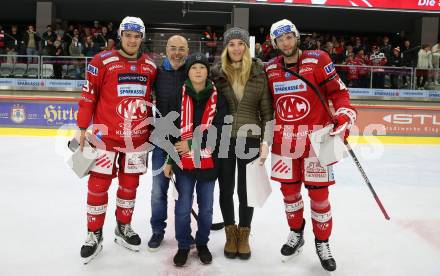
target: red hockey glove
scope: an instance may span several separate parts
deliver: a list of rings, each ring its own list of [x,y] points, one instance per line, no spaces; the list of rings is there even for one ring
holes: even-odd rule
[[[356,112],[352,109],[346,108],[339,108],[336,112],[333,119],[334,123],[334,128],[332,132],[330,132],[330,135],[340,135],[338,134],[344,133],[344,139],[346,139],[349,135],[349,131],[355,121],[357,116]]]

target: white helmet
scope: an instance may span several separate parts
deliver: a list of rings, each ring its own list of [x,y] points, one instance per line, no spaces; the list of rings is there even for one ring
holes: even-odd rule
[[[294,33],[295,36],[299,39],[300,35],[295,25],[290,21],[286,19],[284,19],[279,21],[272,24],[270,31],[270,35],[272,46],[277,49],[276,43],[276,39],[284,34],[289,33]]]
[[[145,36],[145,27],[143,22],[140,18],[127,16],[122,21],[119,27],[118,32],[119,37],[121,37],[122,31],[133,31],[141,33],[143,39]]]

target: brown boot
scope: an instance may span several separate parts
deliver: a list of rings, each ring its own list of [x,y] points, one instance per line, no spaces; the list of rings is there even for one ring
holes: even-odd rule
[[[241,259],[246,260],[250,258],[251,254],[251,252],[249,242],[250,228],[248,227],[238,227],[238,255]]]
[[[225,226],[226,240],[225,246],[224,249],[224,254],[227,258],[231,258],[232,259],[236,257],[238,251],[237,244],[238,232],[237,227],[234,223],[233,225],[229,225]]]

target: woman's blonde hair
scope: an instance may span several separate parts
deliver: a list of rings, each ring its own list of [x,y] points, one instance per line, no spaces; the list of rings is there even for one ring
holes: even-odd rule
[[[245,49],[241,63],[241,71],[238,77],[238,82],[244,86],[248,80],[250,75],[251,70],[252,60],[249,47],[246,44]],[[237,75],[234,74],[234,68],[232,64],[232,60],[230,58],[228,54],[228,49],[226,45],[221,55],[222,70],[225,74],[230,84],[232,84],[236,81],[235,79]]]

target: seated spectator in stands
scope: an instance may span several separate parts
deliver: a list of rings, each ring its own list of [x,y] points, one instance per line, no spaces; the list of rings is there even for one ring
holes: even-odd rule
[[[59,36],[64,37],[65,31],[61,26],[61,24],[60,23],[56,23],[55,25],[55,29],[54,31],[57,36]]]
[[[108,39],[113,39],[116,43],[118,40],[117,34],[116,32],[113,28],[113,23],[111,22],[110,21],[107,25],[108,33],[108,37],[109,35]]]
[[[335,62],[336,64],[337,57],[335,49],[333,43],[329,41],[327,41],[323,49],[326,53],[327,52],[334,64]]]
[[[402,65],[401,61],[402,61],[400,53],[400,47],[398,46],[393,49],[393,52],[388,62],[388,66],[397,67],[401,67]],[[403,69],[402,71],[399,71],[391,72],[390,75],[391,88],[395,89],[399,88],[399,82],[398,84],[399,76],[402,75],[402,76],[406,73]]]
[[[336,64],[340,64],[344,62],[346,58],[345,53],[345,42],[342,38],[340,41],[336,41],[334,44],[334,47],[336,55]]]
[[[112,50],[116,49],[116,43],[113,39],[109,38],[111,39],[108,39],[107,44],[107,48],[106,46],[105,50]]]
[[[17,55],[21,45],[22,45],[22,39],[21,34],[18,33],[18,28],[16,25],[12,25],[10,33],[5,37],[6,54],[8,55],[7,59],[7,63],[16,63],[17,59],[16,55]]]
[[[416,74],[417,78],[417,88],[420,89],[424,89],[426,83],[429,76],[429,70],[433,68],[432,62],[432,58],[431,47],[429,44],[423,44],[421,49],[420,49],[418,53],[417,70]]]
[[[356,37],[355,38],[353,48],[353,49],[356,54],[359,50],[363,49],[365,52],[366,48],[365,46],[362,42],[360,37],[358,36]]]
[[[259,60],[263,60],[264,58],[262,47],[260,43],[255,43],[255,57],[261,59]]]
[[[108,30],[106,26],[104,26],[101,28],[101,32],[99,32],[95,33],[94,42],[98,44],[101,50],[103,50],[107,47],[108,41],[111,37],[108,32]]]
[[[93,28],[92,26],[91,31],[92,35],[95,35],[97,33],[102,33],[102,28],[99,22],[100,21],[95,20],[93,23]]]
[[[55,55],[55,48],[53,44],[57,38],[57,36],[54,31],[53,33],[52,26],[53,25],[47,25],[47,31],[43,33],[42,38],[42,55],[52,56]]]
[[[92,57],[98,53],[100,52],[99,45],[93,42],[92,36],[87,36],[86,39],[84,46],[83,51],[84,56],[88,57]]]
[[[354,53],[349,53],[346,59],[343,64],[346,65],[346,84],[350,87],[360,87],[359,84],[359,74],[361,70],[361,65],[364,65],[363,64],[359,59],[355,59]]]
[[[29,25],[27,30],[24,35],[24,45],[26,48],[26,55],[28,55],[28,63],[37,63],[39,58],[35,57],[29,57],[33,55],[35,56],[38,55],[39,47],[41,38],[40,37],[34,30],[34,26],[33,25]]]
[[[376,67],[372,69],[373,75],[373,88],[384,88],[384,84],[385,78],[384,68],[380,68],[386,65],[388,61],[387,60],[384,53],[382,53],[377,45],[373,45],[372,48],[372,52],[369,57],[368,61],[368,65]]]
[[[365,56],[364,49],[360,49],[355,56],[356,64],[360,65],[359,69],[358,86],[360,88],[367,88],[371,86],[369,84],[370,80],[370,71],[368,67],[364,67],[361,65],[367,65],[368,63],[368,58]]]

